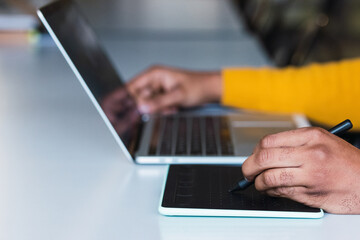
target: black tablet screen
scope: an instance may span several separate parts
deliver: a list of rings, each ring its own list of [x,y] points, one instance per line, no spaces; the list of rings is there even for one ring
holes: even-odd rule
[[[162,203],[162,207],[169,208],[183,208],[206,209],[250,210],[269,211],[283,211],[306,212],[320,212],[320,209],[308,207],[304,205],[294,201],[282,198],[277,198],[268,196],[257,191],[253,185],[246,190],[235,193],[229,193],[228,190],[238,181],[243,178],[241,167],[237,166],[194,165],[174,165],[169,167],[169,170],[167,179]]]

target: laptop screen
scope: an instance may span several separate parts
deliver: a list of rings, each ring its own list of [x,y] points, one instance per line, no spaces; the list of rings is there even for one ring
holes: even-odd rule
[[[136,139],[140,130],[139,126],[141,117],[137,110],[135,101],[127,92],[121,79],[101,47],[93,31],[72,1],[65,0],[56,2],[40,9],[42,14],[68,56],[75,67],[98,103],[129,152],[133,156],[136,145]]]

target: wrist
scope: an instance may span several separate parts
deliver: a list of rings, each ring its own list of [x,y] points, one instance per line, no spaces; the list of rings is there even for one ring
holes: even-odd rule
[[[208,89],[208,93],[206,97],[207,102],[216,102],[221,100],[223,89],[223,84],[221,71],[217,71],[215,72],[208,73],[208,76],[206,76],[207,81],[205,86],[204,84],[204,87]]]

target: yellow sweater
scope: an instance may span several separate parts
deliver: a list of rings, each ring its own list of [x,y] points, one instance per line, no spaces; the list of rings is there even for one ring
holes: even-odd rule
[[[226,105],[256,110],[279,113],[304,113],[308,118],[327,125],[334,125],[347,118],[353,121],[355,129],[360,130],[360,59],[342,61],[337,63],[319,64],[314,64],[304,67],[299,68],[289,67],[284,69],[262,68],[257,69],[251,68],[231,68],[223,70],[223,92],[222,103]]]

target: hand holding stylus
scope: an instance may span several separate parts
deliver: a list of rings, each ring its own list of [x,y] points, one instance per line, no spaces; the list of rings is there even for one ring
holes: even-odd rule
[[[344,133],[352,128],[353,126],[350,120],[348,120],[348,119],[344,121],[335,126],[328,131],[333,134],[338,136]],[[230,193],[235,192],[240,190],[244,190],[246,189],[254,183],[253,181],[249,181],[245,176],[244,178],[235,184],[229,191]]]
[[[242,167],[243,174],[250,183],[254,181],[256,190],[263,192],[272,196],[288,198],[302,203],[306,205],[323,209],[328,212],[335,213],[349,213],[351,214],[360,213],[360,150],[338,137],[321,128],[302,128],[267,136],[262,140],[255,149],[253,154],[245,161]]]

